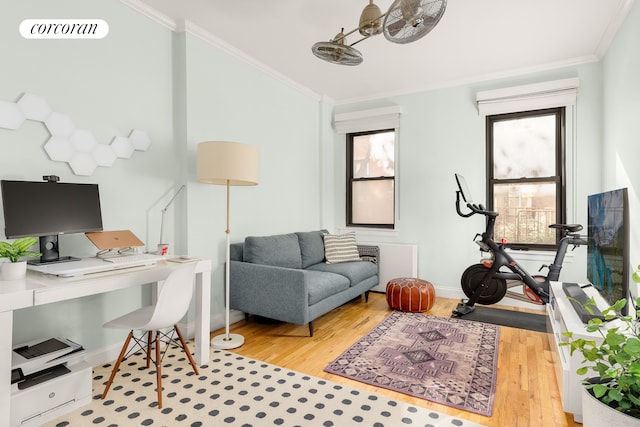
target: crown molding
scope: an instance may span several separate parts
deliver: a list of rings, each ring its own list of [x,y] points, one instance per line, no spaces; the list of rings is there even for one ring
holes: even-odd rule
[[[531,67],[527,67],[474,76],[468,78],[442,81],[438,83],[424,86],[416,86],[402,90],[375,94],[366,97],[352,98],[333,102],[335,106],[346,105],[410,95],[437,90],[475,84],[509,78],[526,76],[532,74],[587,64],[597,62],[602,59],[595,55],[588,55],[586,56],[578,57],[567,60],[538,65]]]
[[[122,4],[127,6],[139,13],[158,23],[163,26],[173,31],[176,31],[176,25],[175,20],[144,3],[138,0],[120,0]]]
[[[626,0],[618,10],[614,17],[610,22],[602,36],[598,45],[595,53],[599,59],[603,58],[608,50],[616,35],[622,26],[632,7],[635,1],[636,0]]]
[[[190,21],[184,20],[177,21],[160,12],[146,4],[138,0],[119,0],[124,4],[136,11],[174,32],[184,32],[192,35],[219,49],[233,57],[253,67],[303,94],[312,98],[317,101],[324,101],[325,99],[319,94],[282,74],[270,67],[248,55]]]
[[[233,57],[257,69],[292,88],[318,101],[322,99],[321,95],[306,87],[259,61],[200,27],[190,21],[186,21],[178,28],[184,28],[185,32],[197,37],[211,45],[216,47]]]

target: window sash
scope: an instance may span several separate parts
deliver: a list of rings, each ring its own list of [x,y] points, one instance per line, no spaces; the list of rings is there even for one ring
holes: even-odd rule
[[[395,139],[396,133],[395,129],[383,129],[383,130],[352,133],[347,134],[347,157],[346,225],[356,227],[386,228],[395,229]],[[362,163],[365,159],[356,159],[356,142],[359,137],[378,134],[388,132],[393,134],[394,155],[392,167],[362,167]],[[355,168],[357,161],[361,163],[359,168]]]
[[[497,210],[496,203],[496,197],[501,195],[500,191],[495,191],[511,184],[514,188],[518,186],[551,184],[555,190],[555,213],[554,218],[548,218],[548,209],[536,208],[527,210],[523,208],[514,215],[517,209],[501,213],[496,220],[495,239],[506,237],[512,240],[514,235],[517,239],[507,243],[506,247],[513,247],[548,250],[555,249],[560,239],[560,233],[554,230],[541,230],[540,225],[548,226],[553,223],[563,223],[566,217],[565,186],[565,161],[564,156],[565,124],[565,109],[562,107],[550,109],[488,116],[486,121],[487,141],[487,204],[490,210]],[[522,118],[548,116],[555,115],[555,163],[554,167],[555,175],[549,176],[524,177],[499,179],[494,178],[495,157],[493,140],[494,123]],[[532,229],[537,229],[543,240],[537,239],[530,239],[528,232]],[[525,241],[517,241],[518,236],[525,236]],[[555,236],[551,240],[548,236]]]
[[[360,179],[352,181],[352,188],[351,225],[364,225],[382,227],[388,227],[394,225],[394,196],[395,178],[379,178],[377,179]],[[383,203],[389,201],[390,199],[393,203]]]

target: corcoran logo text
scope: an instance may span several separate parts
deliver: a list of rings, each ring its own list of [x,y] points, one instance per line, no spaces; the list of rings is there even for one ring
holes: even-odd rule
[[[104,20],[98,19],[26,19],[21,22],[19,29],[21,36],[28,39],[102,39],[109,33],[109,26]]]

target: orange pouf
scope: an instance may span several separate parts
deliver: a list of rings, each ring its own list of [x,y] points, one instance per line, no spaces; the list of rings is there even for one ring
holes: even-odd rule
[[[393,309],[409,312],[420,312],[427,311],[432,308],[435,300],[435,290],[433,286],[430,282],[416,278],[396,278],[389,281],[386,287],[386,296],[388,304]]]

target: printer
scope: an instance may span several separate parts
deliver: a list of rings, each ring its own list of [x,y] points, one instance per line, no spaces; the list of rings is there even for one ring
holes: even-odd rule
[[[13,347],[12,356],[11,385],[11,426],[38,426],[81,406],[90,403],[92,390],[91,367],[84,361],[85,349],[79,344],[67,339],[59,338],[49,338],[34,341]]]

